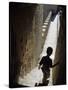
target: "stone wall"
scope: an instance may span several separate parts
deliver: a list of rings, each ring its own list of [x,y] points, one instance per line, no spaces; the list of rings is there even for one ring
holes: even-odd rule
[[[10,61],[9,63],[10,67],[9,65],[10,70],[9,75],[10,73],[9,79],[10,85],[12,85],[16,83],[17,83],[18,77],[21,76],[22,78],[36,66],[37,66],[38,62],[38,60],[41,50],[41,41],[42,43],[41,29],[43,21],[43,5],[39,5],[35,4],[34,5],[30,4],[14,3],[10,3],[10,10],[9,14],[10,18],[10,29],[9,27],[10,31],[10,53],[11,51],[10,56]]]
[[[59,85],[66,84],[66,7],[65,6],[61,6],[62,10],[62,15],[60,20],[61,22],[60,30],[59,35],[57,47],[55,57],[55,63],[59,61],[59,66],[58,64],[55,68],[54,66],[53,73],[53,84],[55,85]]]

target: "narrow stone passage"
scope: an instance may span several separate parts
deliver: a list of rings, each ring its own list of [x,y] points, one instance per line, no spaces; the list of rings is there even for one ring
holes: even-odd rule
[[[40,60],[42,58],[42,56],[46,56],[46,49],[47,49],[47,47],[49,47],[49,46],[53,48],[53,54],[51,55],[51,57],[54,62],[54,56],[55,56],[56,46],[57,45],[58,34],[59,34],[59,27],[60,27],[60,16],[59,13],[58,13],[55,18],[54,21],[51,21],[48,32],[43,48],[41,55],[40,55]],[[24,76],[24,78],[19,77],[19,82],[18,83],[22,85],[26,85],[26,86],[35,86],[36,81],[37,83],[40,83],[41,82],[42,83],[43,74],[40,68],[40,70],[38,69],[38,66],[34,68],[32,71],[25,76]],[[52,85],[52,69],[50,70],[50,78],[49,78],[49,84],[48,85]],[[44,25],[43,28],[46,27],[47,24],[46,22],[48,22],[49,19],[47,19],[47,21],[46,22],[44,22]],[[45,29],[42,29],[45,34]],[[44,36],[42,35],[42,36]],[[49,18],[49,17],[48,18]]]

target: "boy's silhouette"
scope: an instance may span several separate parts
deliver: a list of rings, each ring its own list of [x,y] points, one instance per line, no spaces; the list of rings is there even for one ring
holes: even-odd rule
[[[53,49],[50,47],[48,47],[47,50],[47,56],[43,56],[39,64],[39,70],[41,67],[43,74],[43,80],[42,81],[43,85],[49,84],[48,83],[47,77],[48,79],[50,75],[50,68],[51,68],[57,65],[59,63],[57,63],[53,65],[52,64],[52,59],[50,57],[51,53],[52,55]]]

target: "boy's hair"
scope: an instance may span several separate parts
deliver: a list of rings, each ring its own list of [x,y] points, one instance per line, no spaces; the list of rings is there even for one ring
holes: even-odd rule
[[[50,55],[52,54],[53,50],[51,47],[48,47],[47,50],[47,54]]]

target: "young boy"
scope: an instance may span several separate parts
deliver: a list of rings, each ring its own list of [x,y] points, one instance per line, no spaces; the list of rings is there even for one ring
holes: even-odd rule
[[[50,68],[54,67],[59,63],[57,63],[53,65],[52,64],[52,59],[50,57],[53,51],[54,50],[50,47],[48,47],[47,50],[47,56],[43,56],[39,64],[39,70],[41,67],[43,74],[43,80],[42,81],[43,85],[47,85],[48,83],[47,79],[49,78],[50,74]]]

